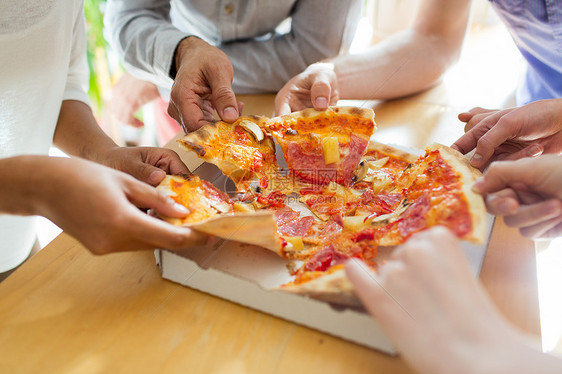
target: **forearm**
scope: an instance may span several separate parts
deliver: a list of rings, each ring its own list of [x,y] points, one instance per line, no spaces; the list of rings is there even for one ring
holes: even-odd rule
[[[445,71],[459,59],[469,19],[471,0],[425,0],[420,3],[414,24],[411,29],[400,32],[379,43],[363,54],[346,56],[336,59],[335,70],[340,88],[340,99],[389,99],[415,93],[428,88],[437,82]]]
[[[411,30],[406,30],[387,39],[361,54],[341,56],[333,60],[334,68],[338,81],[341,99],[391,99],[415,93],[427,89],[436,83],[447,69],[457,61],[460,48],[444,46],[439,39],[423,35]]]
[[[97,162],[103,164],[103,157],[104,153],[118,146],[115,143],[101,128],[96,121],[91,110],[87,105],[79,101],[67,100],[62,103],[54,138],[54,144],[60,149],[70,155],[76,156]]]
[[[47,156],[32,156],[26,155],[0,159],[0,190],[0,213],[16,215],[42,215],[44,208],[43,202],[48,199],[42,197],[45,185],[50,184],[51,179],[57,175],[57,162],[61,162],[62,158],[51,158]]]

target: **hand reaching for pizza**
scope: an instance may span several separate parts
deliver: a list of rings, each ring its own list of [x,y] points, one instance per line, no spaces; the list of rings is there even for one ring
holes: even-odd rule
[[[114,147],[95,158],[98,162],[131,175],[139,180],[154,186],[161,182],[167,174],[190,174],[189,170],[174,151],[168,149],[152,147]]]
[[[509,226],[519,228],[522,235],[532,238],[552,238],[562,235],[562,173],[562,157],[555,155],[543,155],[537,158],[526,158],[515,161],[505,161],[492,163],[490,167],[481,179],[477,180],[473,188],[477,192],[485,196],[487,207],[489,212],[496,215],[503,215],[505,223]]]
[[[562,154],[562,99],[552,99],[534,102],[524,106],[502,110],[488,110],[480,108],[475,108],[459,115],[459,119],[466,123],[465,129],[466,133],[453,144],[452,148],[465,154],[475,149],[475,152],[471,159],[471,164],[481,170],[488,166],[490,162],[498,160],[513,160],[525,157],[534,157],[544,153]]]
[[[137,79],[128,73],[125,73],[119,80],[116,85],[112,88],[112,95],[109,107],[112,117],[116,119],[119,123],[126,124],[135,127],[143,127],[144,123],[134,116],[137,111],[146,104],[158,98],[159,94],[157,87],[153,83]]]
[[[499,372],[524,373],[531,371],[547,372],[562,367],[561,361],[528,347],[524,337],[507,323],[475,280],[457,238],[444,228],[436,227],[415,235],[405,244],[397,248],[389,260],[375,273],[358,260],[351,260],[346,267],[346,272],[367,309],[378,322],[381,328],[393,342],[406,361],[419,373],[489,372],[492,366]],[[543,371],[547,367],[552,370]]]
[[[219,49],[210,45],[197,37],[188,37],[179,44],[174,59],[177,72],[172,88],[168,112],[182,127],[186,133],[196,130],[206,123],[214,121],[214,114],[215,110],[223,121],[231,123],[237,119],[241,110],[241,103],[238,103],[232,89],[233,71],[232,65],[226,54]]]
[[[0,175],[9,172],[10,176],[9,181],[0,188],[3,196],[10,196],[10,200],[1,202],[0,211],[12,214],[41,215],[48,218],[78,240],[94,254],[103,254],[113,252],[135,250],[147,250],[158,248],[182,249],[194,245],[206,243],[208,237],[184,227],[177,227],[142,212],[139,208],[151,208],[160,214],[167,216],[182,217],[189,213],[184,208],[154,188],[123,173],[89,161],[79,159],[57,158],[42,156],[22,156],[1,160],[0,165]]]
[[[275,99],[275,111],[278,116],[288,114],[292,112],[314,107],[317,110],[324,110],[331,106],[336,105],[339,98],[337,80],[333,64],[327,63],[316,63],[311,65],[303,72],[289,80],[279,92]]]

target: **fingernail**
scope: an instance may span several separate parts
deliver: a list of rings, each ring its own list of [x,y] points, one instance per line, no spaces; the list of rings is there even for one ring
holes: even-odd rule
[[[536,157],[542,154],[543,152],[543,148],[540,146],[536,144],[534,145],[533,145],[529,148],[528,153],[531,157]]]
[[[498,206],[499,211],[503,213],[503,214],[507,214],[512,213],[511,204],[510,205],[507,201],[503,201],[499,203]]]
[[[173,205],[173,207],[178,213],[187,214],[189,213],[189,210],[184,206],[180,204],[174,202]]]
[[[553,202],[546,205],[545,210],[545,214],[550,215],[560,214],[560,209],[559,204]]]
[[[207,240],[205,244],[205,246],[212,246],[217,243],[218,239],[214,236],[210,236]]]
[[[224,115],[225,119],[234,120],[238,117],[238,113],[236,109],[233,107],[226,107],[223,112],[223,117]]]
[[[150,182],[157,183],[161,181],[165,176],[165,172],[162,170],[155,170],[150,174],[149,179]]]
[[[317,97],[315,101],[315,106],[319,108],[324,108],[328,106],[328,101],[326,97]]]
[[[480,194],[482,193],[481,186],[483,182],[483,177],[480,177],[476,179],[472,187],[471,186],[471,190],[475,192]]]
[[[476,153],[470,159],[471,164],[475,165],[480,164],[480,163],[482,160],[482,156],[480,154]]]

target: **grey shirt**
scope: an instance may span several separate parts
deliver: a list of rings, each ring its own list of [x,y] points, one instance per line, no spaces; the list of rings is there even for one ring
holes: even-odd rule
[[[108,0],[105,15],[106,37],[129,71],[139,78],[153,82],[165,89],[169,89],[173,83],[169,75],[175,49],[182,39],[191,35],[197,36],[224,51],[229,57],[234,68],[233,88],[237,94],[275,92],[293,76],[301,72],[310,64],[338,54],[348,48],[357,26],[361,5],[360,0]],[[287,17],[291,19],[290,28],[286,33],[275,30]]]

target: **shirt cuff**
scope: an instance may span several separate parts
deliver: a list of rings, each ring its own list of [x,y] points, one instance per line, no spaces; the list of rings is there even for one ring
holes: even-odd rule
[[[155,48],[155,65],[154,67],[157,74],[163,78],[174,79],[176,73],[172,67],[174,66],[173,61],[176,49],[182,40],[193,35],[184,33],[174,28],[163,31],[159,34]]]

